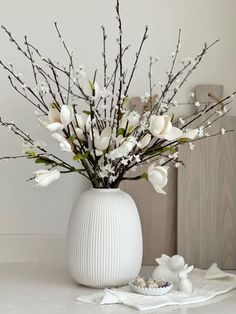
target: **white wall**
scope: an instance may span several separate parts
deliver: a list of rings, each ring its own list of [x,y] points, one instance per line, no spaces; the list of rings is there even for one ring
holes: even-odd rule
[[[209,43],[220,37],[220,43],[210,51],[204,62],[187,84],[178,98],[179,101],[185,101],[192,87],[199,83],[224,84],[226,95],[236,89],[236,0],[121,0],[122,12],[124,22],[125,38],[126,43],[132,42],[132,48],[126,59],[129,66],[146,23],[150,26],[149,38],[146,43],[136,77],[131,89],[131,95],[143,95],[147,88],[147,80],[148,58],[150,54],[161,57],[161,62],[153,76],[157,82],[164,79],[164,72],[168,67],[169,55],[175,47],[178,28],[182,28],[183,34],[182,38],[183,56],[191,56],[198,52],[205,41]],[[105,24],[109,33],[109,48],[113,59],[115,55],[116,21],[114,17],[114,0],[87,1],[77,0],[43,0],[39,1],[31,0],[0,0],[0,23],[7,26],[19,40],[26,32],[31,40],[37,44],[45,54],[61,58],[65,55],[55,35],[53,22],[57,20],[68,43],[78,51],[81,64],[85,65],[89,74],[96,68],[101,60],[101,34],[100,25]],[[33,187],[31,182],[24,182],[30,177],[35,166],[26,161],[0,162],[0,234],[12,234],[64,235],[66,231],[69,214],[73,203],[77,195],[83,190],[87,188],[88,184],[75,175],[68,175],[47,188],[38,190]],[[31,131],[37,138],[45,138],[46,134],[43,130],[38,130],[31,106],[27,103],[11,89],[6,78],[6,73],[0,70],[0,111],[3,118],[16,121],[27,130]],[[18,71],[25,73],[29,77],[30,68],[25,66],[24,59],[20,57],[6,38],[4,33],[0,31],[0,58],[7,61],[15,61]],[[21,153],[21,142],[16,140],[8,131],[1,128],[0,135],[0,155]],[[191,106],[181,106],[180,112],[191,110]],[[235,106],[232,113],[236,111]]]

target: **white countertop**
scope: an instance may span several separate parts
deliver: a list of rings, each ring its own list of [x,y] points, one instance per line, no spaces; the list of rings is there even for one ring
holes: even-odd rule
[[[110,314],[124,314],[139,313],[138,311],[122,305],[111,305],[99,306],[83,304],[75,301],[75,298],[82,294],[88,294],[97,290],[77,285],[71,278],[64,264],[46,263],[0,263],[0,314]],[[158,313],[185,314],[236,314],[236,289],[227,294],[215,298],[207,302],[196,305],[186,306],[181,307],[171,306],[152,311],[144,312],[150,314]],[[143,267],[142,274],[147,275],[152,272],[152,267]]]

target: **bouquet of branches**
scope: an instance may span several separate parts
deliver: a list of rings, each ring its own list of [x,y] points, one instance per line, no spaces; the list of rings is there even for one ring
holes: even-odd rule
[[[149,64],[149,90],[142,99],[147,105],[148,109],[141,114],[134,110],[130,110],[127,105],[130,89],[143,45],[148,37],[148,27],[146,26],[131,69],[127,69],[124,63],[124,57],[129,47],[123,44],[123,34],[119,0],[116,1],[116,17],[118,24],[118,33],[117,44],[118,50],[113,69],[108,70],[106,45],[107,37],[106,30],[102,26],[103,42],[102,62],[103,66],[103,82],[98,84],[96,70],[92,78],[87,78],[84,66],[75,63],[74,53],[68,46],[62,36],[57,24],[55,23],[56,32],[68,57],[67,66],[63,65],[51,58],[45,57],[35,45],[30,42],[25,35],[23,45],[18,43],[9,31],[3,25],[2,28],[16,48],[31,63],[33,78],[33,87],[25,82],[22,75],[17,73],[13,65],[0,61],[0,65],[9,73],[8,79],[13,88],[35,108],[36,120],[58,144],[61,151],[71,155],[71,163],[64,160],[56,154],[51,152],[49,147],[43,142],[33,139],[29,133],[21,129],[14,123],[6,122],[0,117],[0,124],[8,128],[23,140],[24,150],[22,155],[1,157],[2,160],[6,159],[27,158],[45,166],[34,172],[33,178],[38,186],[46,186],[60,178],[61,174],[76,172],[90,180],[94,188],[117,188],[122,180],[130,180],[147,179],[154,187],[158,193],[165,193],[163,189],[167,183],[168,171],[168,165],[171,164],[177,167],[182,164],[178,155],[178,146],[187,144],[193,149],[193,142],[232,131],[221,129],[217,134],[209,134],[208,130],[212,124],[228,112],[227,105],[231,102],[233,95],[226,97],[221,100],[202,105],[199,111],[189,116],[177,119],[168,111],[177,104],[176,95],[191,74],[197,67],[207,52],[217,41],[209,45],[205,44],[200,52],[193,58],[179,60],[179,54],[181,43],[179,31],[175,52],[171,56],[172,60],[165,84],[161,82],[158,86],[152,82],[153,66],[159,59],[150,57]],[[139,175],[131,175],[137,167],[146,164],[148,170]],[[86,108],[82,107],[81,103],[85,104]]]

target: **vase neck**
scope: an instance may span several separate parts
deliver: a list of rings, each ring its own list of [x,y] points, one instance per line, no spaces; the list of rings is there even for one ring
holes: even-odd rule
[[[117,192],[121,191],[120,188],[92,188],[89,190],[100,192],[107,192],[105,193],[113,192]]]

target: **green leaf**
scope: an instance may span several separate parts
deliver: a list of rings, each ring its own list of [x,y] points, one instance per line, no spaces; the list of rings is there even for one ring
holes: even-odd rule
[[[83,113],[87,115],[90,115],[92,113],[90,111],[84,110],[83,109]]]
[[[28,149],[30,150],[25,151],[25,153],[27,156],[27,158],[32,159],[37,157],[38,156],[37,152],[33,151],[35,150]]]
[[[142,173],[141,177],[147,180],[148,182],[148,175],[145,171],[144,173]]]
[[[125,129],[123,128],[119,128],[118,131],[118,135],[120,135],[124,136],[125,132]]]
[[[175,153],[177,150],[176,149],[172,147],[167,147],[155,146],[149,149],[145,152],[145,155],[150,155],[148,156],[154,155],[159,153],[159,154],[169,151],[167,152]]]
[[[172,123],[175,117],[174,113],[172,113],[171,121]]]
[[[95,89],[94,83],[93,82],[89,80],[89,84],[92,91]]]
[[[54,163],[53,161],[42,157],[38,157],[35,161],[36,164],[41,164],[50,165]]]
[[[88,151],[86,151],[85,154],[79,153],[74,155],[73,160],[77,161],[84,160],[88,157],[90,152]]]
[[[76,137],[77,136],[73,135],[69,137],[68,140],[71,144],[72,143],[75,141]]]
[[[131,133],[134,129],[133,125],[132,127],[131,125],[128,130],[128,133]]]
[[[192,140],[188,138],[181,138],[177,140],[179,144],[180,143],[182,144],[190,142]]]
[[[52,109],[57,109],[57,104],[54,102],[53,102],[50,104]]]

